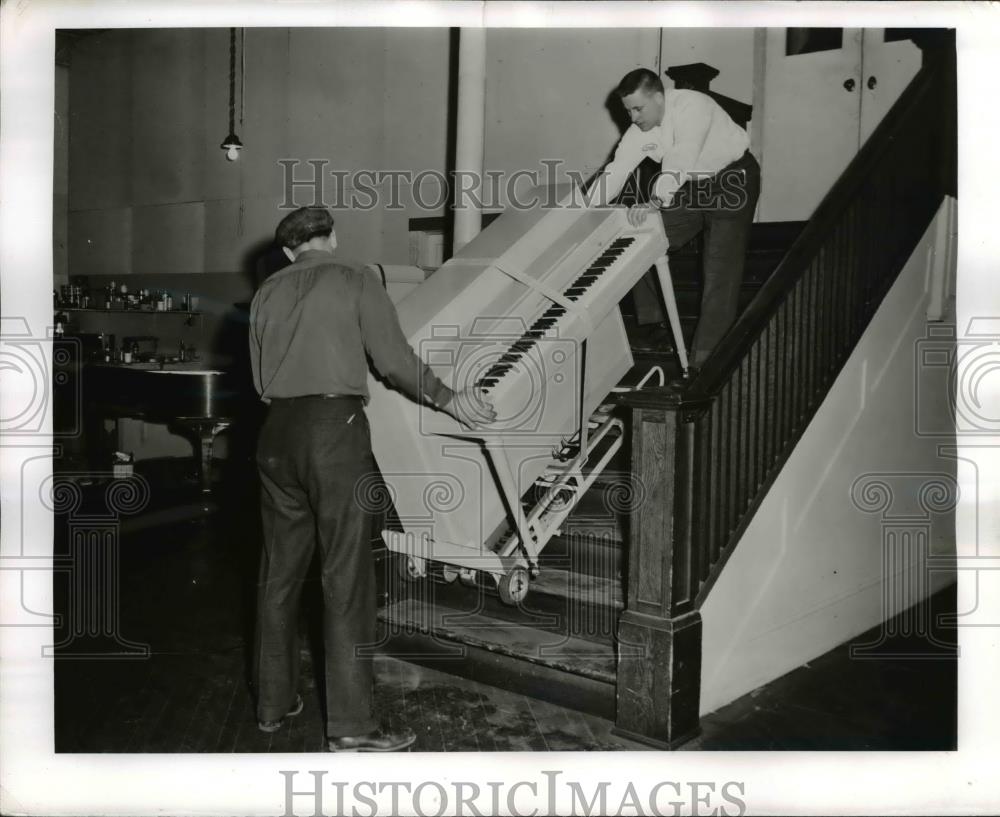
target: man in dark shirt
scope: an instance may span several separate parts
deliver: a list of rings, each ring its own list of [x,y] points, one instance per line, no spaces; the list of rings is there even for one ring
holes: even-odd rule
[[[276,240],[293,263],[265,280],[251,304],[250,353],[255,386],[269,409],[258,443],[257,461],[262,487],[263,548],[259,579],[254,664],[258,725],[265,733],[278,730],[286,717],[299,714],[304,706],[297,690],[299,665],[297,618],[303,580],[315,549],[319,548],[324,608],[326,727],[329,751],[394,751],[408,747],[416,738],[411,729],[391,730],[374,713],[372,660],[358,651],[376,640],[376,590],[371,548],[371,515],[355,498],[355,486],[375,470],[364,403],[368,400],[366,353],[380,374],[396,387],[443,410],[470,427],[496,419],[492,408],[470,391],[452,392],[414,353],[400,327],[395,309],[379,281],[367,272],[337,263],[333,255],[336,244],[332,215],[324,208],[299,208],[278,224]]]

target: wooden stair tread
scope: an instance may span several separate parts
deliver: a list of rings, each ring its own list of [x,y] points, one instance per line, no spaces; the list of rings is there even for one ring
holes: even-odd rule
[[[458,611],[440,604],[430,604],[419,599],[410,598],[395,602],[379,611],[379,619],[386,624],[417,631],[442,639],[607,683],[614,683],[616,670],[614,646],[494,618],[478,612]]]
[[[543,567],[539,574],[531,583],[531,594],[544,593],[569,599],[610,606],[620,610],[623,606],[621,595],[621,583],[619,579],[588,575],[564,569]]]

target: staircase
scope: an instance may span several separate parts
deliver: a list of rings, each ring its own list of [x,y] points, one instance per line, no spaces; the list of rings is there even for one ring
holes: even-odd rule
[[[446,579],[439,570],[416,582],[403,577],[392,554],[382,553],[383,603],[379,615],[385,653],[613,719],[616,711],[616,629],[624,604],[622,577],[628,516],[638,498],[624,449],[610,468],[603,472],[563,524],[561,534],[548,544],[540,558],[541,573],[532,581],[529,596],[516,607],[502,603],[491,579],[472,586]],[[753,225],[740,305],[750,303],[804,227],[804,221]],[[701,244],[697,239],[671,253],[671,270],[685,334],[690,340],[697,322],[700,300]],[[673,350],[640,345],[641,330],[637,330],[627,299],[622,308],[636,363],[624,382],[635,381],[653,365],[661,365],[671,378],[680,376]]]
[[[491,582],[467,586],[436,573],[414,583],[399,576],[392,555],[382,551],[381,649],[390,654],[616,720],[616,732],[667,749],[697,733],[701,651],[700,606],[753,514],[945,195],[954,193],[955,122],[940,112],[955,110],[954,42],[941,42],[928,38],[922,69],[807,224],[755,225],[742,295],[747,305],[731,331],[693,382],[669,378],[665,386],[619,397],[615,411],[626,423],[628,442],[563,525],[561,535],[542,552],[541,571],[525,601],[514,607],[502,604]],[[692,335],[699,305],[699,247],[691,245],[672,254],[671,267],[686,337]],[[653,363],[671,365],[672,356],[654,348],[635,348],[635,380]]]

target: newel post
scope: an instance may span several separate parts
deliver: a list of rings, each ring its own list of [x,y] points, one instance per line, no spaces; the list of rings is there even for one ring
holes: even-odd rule
[[[702,632],[700,612],[694,606],[696,587],[691,531],[693,500],[693,425],[685,416],[686,412],[676,391],[659,390],[631,395],[624,400],[631,413],[631,468],[637,496],[629,519],[625,608],[619,622],[616,733],[662,748],[673,748],[698,732]]]

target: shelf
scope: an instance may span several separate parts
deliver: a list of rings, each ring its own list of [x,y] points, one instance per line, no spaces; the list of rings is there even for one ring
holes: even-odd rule
[[[203,314],[201,311],[189,311],[179,310],[163,311],[132,309],[127,310],[121,309],[85,308],[77,307],[56,307],[53,312],[96,312],[110,314],[143,315],[172,315],[199,316]]]

